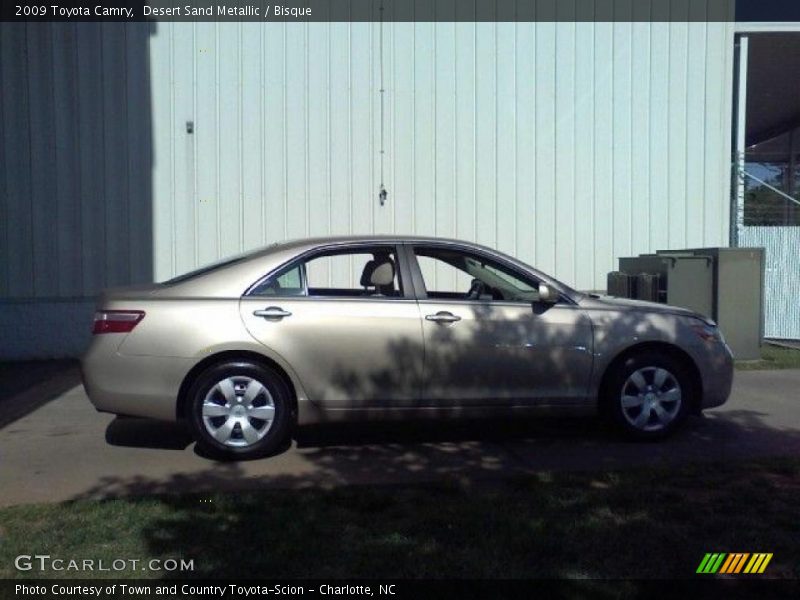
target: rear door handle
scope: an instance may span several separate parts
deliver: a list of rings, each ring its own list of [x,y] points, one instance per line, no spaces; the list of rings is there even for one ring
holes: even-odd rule
[[[426,315],[425,319],[430,321],[442,323],[451,323],[456,322],[461,320],[461,317],[449,312],[445,311],[441,311],[434,314]]]
[[[254,316],[262,317],[266,319],[274,319],[279,320],[292,315],[292,312],[286,311],[279,307],[272,306],[265,309],[253,311]]]

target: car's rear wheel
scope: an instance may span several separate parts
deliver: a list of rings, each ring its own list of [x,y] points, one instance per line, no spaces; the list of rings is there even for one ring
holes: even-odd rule
[[[688,414],[694,392],[691,378],[683,362],[671,356],[650,352],[629,357],[620,364],[611,375],[605,390],[605,400],[608,415],[619,430],[628,437],[639,440],[652,440],[661,439],[673,433],[683,422]]]
[[[194,433],[199,445],[211,454],[239,458],[249,458],[267,455],[275,451],[288,439],[292,422],[291,397],[284,380],[271,369],[255,363],[235,361],[215,365],[201,374],[190,389],[190,419]]]

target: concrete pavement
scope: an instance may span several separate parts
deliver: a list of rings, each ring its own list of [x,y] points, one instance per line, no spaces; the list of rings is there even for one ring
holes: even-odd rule
[[[337,425],[302,429],[293,443],[275,457],[247,462],[215,462],[197,454],[188,432],[180,425],[135,419],[120,419],[96,413],[86,397],[72,364],[26,388],[0,400],[0,417],[10,411],[14,420],[0,421],[0,506],[123,495],[186,491],[190,492],[373,483],[390,484],[463,478],[479,480],[540,471],[598,469],[770,456],[800,456],[800,370],[737,372],[732,398],[726,406],[706,412],[704,417],[692,417],[684,430],[663,443],[643,445],[621,441],[601,428],[594,419],[542,419]]]

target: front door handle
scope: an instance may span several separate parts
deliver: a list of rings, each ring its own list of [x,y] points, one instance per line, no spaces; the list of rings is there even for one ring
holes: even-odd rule
[[[272,306],[262,310],[255,310],[253,313],[255,316],[262,317],[266,319],[272,319],[279,320],[292,315],[292,313],[284,310],[279,307]]]
[[[461,317],[449,312],[445,311],[441,311],[434,314],[426,315],[425,319],[430,321],[442,323],[451,323],[456,322],[461,320]]]

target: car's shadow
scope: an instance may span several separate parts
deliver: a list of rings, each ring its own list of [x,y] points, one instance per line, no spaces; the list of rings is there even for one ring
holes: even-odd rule
[[[193,443],[193,436],[188,424],[184,422],[172,422],[141,418],[116,416],[107,427],[105,437],[107,443],[114,446],[172,450],[183,450]]]
[[[494,442],[528,439],[570,439],[574,438],[605,439],[610,434],[597,419],[587,418],[543,417],[428,420],[332,423],[306,426],[298,429],[294,435],[298,448],[343,446],[461,442],[465,441]]]
[[[483,442],[497,442],[530,439],[564,440],[577,438],[598,441],[614,437],[596,418],[517,417],[509,418],[430,420],[331,423],[301,426],[294,431],[293,439],[298,448],[314,448],[456,442],[472,441]],[[171,450],[184,450],[194,442],[189,424],[184,422],[172,422],[130,417],[117,417],[107,427],[105,437],[107,443],[114,446]],[[288,442],[272,454],[280,454],[292,446]],[[207,458],[220,458],[207,455],[203,450],[196,448],[197,453]]]
[[[730,411],[723,412],[712,411],[707,416],[690,418],[682,430],[660,444],[628,443],[596,418],[544,417],[430,420],[334,423],[299,427],[293,437],[273,452],[271,456],[283,454],[294,446],[308,460],[315,463],[334,461],[346,455],[349,459],[362,458],[390,457],[422,445],[435,446],[443,451],[451,448],[474,451],[476,444],[501,446],[529,467],[578,469],[602,466],[609,468],[631,466],[655,461],[684,462],[763,456],[800,455],[800,434],[794,431],[779,431],[763,422],[764,415],[754,411]],[[136,418],[116,418],[108,425],[105,441],[115,446],[183,451],[193,444],[193,437],[187,424]],[[217,461],[228,461],[227,457],[210,454],[195,444],[192,449],[198,456]]]

